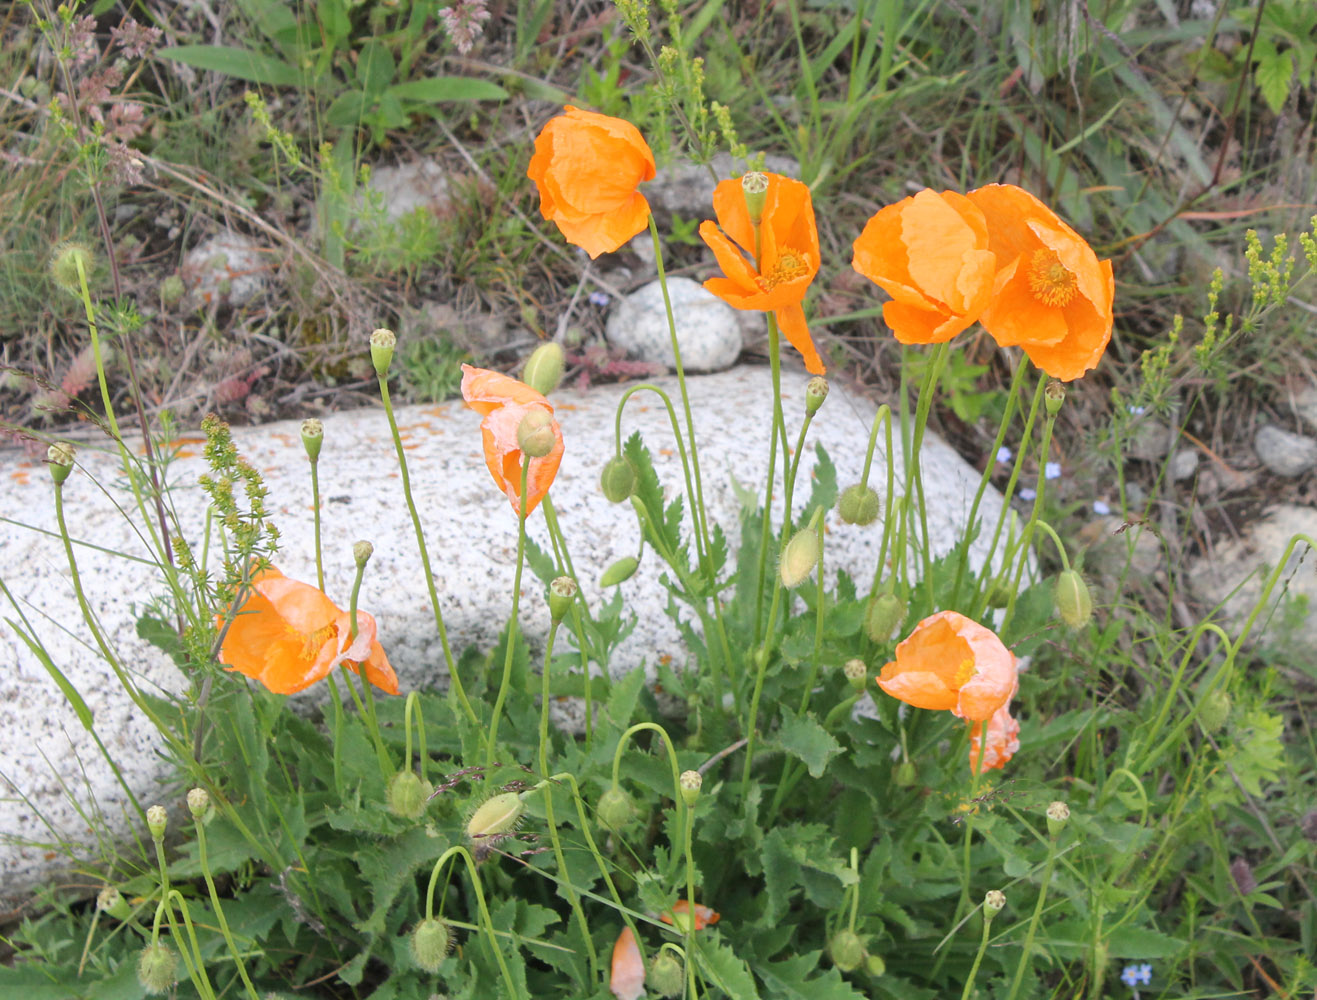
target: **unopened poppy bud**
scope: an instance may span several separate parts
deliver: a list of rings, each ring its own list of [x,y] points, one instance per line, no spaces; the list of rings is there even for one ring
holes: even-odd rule
[[[900,762],[893,771],[893,782],[900,787],[911,787],[917,782],[917,768],[908,758]]]
[[[1055,380],[1050,380],[1044,390],[1044,403],[1048,414],[1054,416],[1058,413],[1064,402],[1066,395],[1066,389],[1062,382]]]
[[[194,820],[199,821],[204,819],[211,807],[210,797],[206,789],[199,787],[194,787],[188,791],[186,798],[188,809]]]
[[[619,785],[612,785],[601,796],[596,807],[596,811],[602,825],[610,830],[618,831],[629,825],[636,816],[636,810],[629,795]]]
[[[601,474],[601,489],[607,500],[612,503],[621,503],[632,495],[636,480],[635,471],[629,460],[622,456],[616,456],[605,465]]]
[[[834,965],[843,972],[851,972],[858,968],[867,956],[863,940],[855,932],[848,929],[842,929],[833,935],[829,942],[829,955]]]
[[[1210,692],[1199,701],[1198,720],[1207,732],[1213,733],[1218,731],[1227,723],[1231,709],[1231,699],[1228,693],[1220,688]]]
[[[1061,572],[1058,576],[1055,588],[1055,603],[1058,615],[1066,626],[1072,629],[1083,628],[1092,619],[1092,603],[1088,586],[1077,571],[1070,569]]]
[[[514,831],[521,820],[525,807],[520,794],[513,792],[503,792],[492,796],[478,807],[467,822],[466,834],[481,856],[487,853],[489,845],[495,840]]]
[[[881,504],[877,493],[870,487],[864,484],[855,484],[844,490],[839,498],[837,508],[839,516],[845,523],[866,526],[874,522],[880,514]]]
[[[418,968],[427,973],[436,973],[450,952],[453,942],[453,937],[447,923],[441,919],[430,918],[421,921],[412,933],[410,940],[410,948],[413,959]]]
[[[805,395],[805,408],[808,415],[813,416],[821,407],[829,394],[829,384],[823,376],[813,376],[807,383]]]
[[[989,583],[986,598],[989,608],[1001,609],[1008,606],[1013,589],[1009,582],[1003,579],[994,579]]]
[[[665,949],[658,954],[650,965],[644,983],[657,995],[664,998],[672,998],[680,996],[686,988],[684,962],[670,951]]]
[[[761,223],[766,203],[766,198],[769,185],[769,179],[765,173],[754,171],[750,171],[743,175],[741,179],[743,194],[750,221],[753,226],[757,226]]]
[[[1070,810],[1064,802],[1054,801],[1046,808],[1046,818],[1049,834],[1054,840],[1062,832],[1070,816]]]
[[[126,920],[131,914],[131,909],[118,888],[113,886],[106,886],[97,896],[96,906],[97,910],[104,912],[119,920]]]
[[[547,396],[557,388],[561,381],[565,366],[565,358],[563,348],[557,342],[549,341],[539,345],[527,360],[522,373],[522,381],[542,395]]]
[[[367,540],[359,540],[353,544],[352,548],[355,565],[359,568],[364,568],[373,555],[374,548],[372,543]]]
[[[397,342],[395,333],[382,327],[373,331],[370,337],[370,347],[372,363],[379,377],[384,378],[388,372]]]
[[[990,890],[985,895],[983,903],[984,918],[989,920],[1002,910],[1006,904],[1006,898],[1003,892],[999,890]]]
[[[863,691],[867,681],[867,667],[863,660],[852,658],[843,663],[843,672],[850,686],[857,692]]]
[[[885,974],[886,970],[885,961],[880,955],[868,954],[865,961],[866,970],[871,977],[879,977]]]
[[[140,954],[137,967],[137,974],[140,985],[149,994],[157,994],[167,992],[177,982],[177,956],[168,946],[157,942],[146,946]]]
[[[693,807],[698,799],[702,785],[702,776],[698,771],[688,770],[681,773],[679,780],[680,789],[683,800],[688,807]]]
[[[323,442],[324,432],[323,422],[316,418],[309,418],[302,421],[300,431],[304,449],[310,461],[314,463],[318,460]]]
[[[167,824],[167,813],[164,807],[159,805],[152,805],[146,812],[147,827],[154,841],[159,841],[163,839]]]
[[[557,440],[553,430],[553,416],[538,406],[530,409],[520,421],[517,431],[518,446],[524,454],[533,458],[540,458],[548,455],[553,451]]]
[[[76,242],[63,242],[56,247],[50,259],[49,268],[52,279],[63,289],[78,296],[81,292],[80,264],[82,276],[90,276],[94,263],[92,252],[87,245]]]
[[[906,616],[906,604],[893,593],[882,593],[871,596],[867,604],[864,627],[867,635],[871,641],[881,644],[889,641]]]
[[[72,471],[75,451],[74,446],[68,442],[58,442],[48,447],[47,460],[51,476],[56,485],[62,485],[67,479]]]
[[[559,622],[564,618],[577,594],[578,588],[576,581],[570,577],[561,576],[554,579],[549,586],[549,608],[552,621]]]
[[[785,588],[790,589],[800,585],[811,575],[817,565],[820,552],[820,546],[817,532],[814,526],[810,525],[798,531],[787,544],[782,554],[780,566],[780,576],[782,584]]]
[[[627,556],[618,560],[608,567],[598,582],[601,587],[609,587],[618,585],[626,581],[636,572],[639,562],[635,556]]]
[[[389,809],[393,814],[403,818],[415,818],[423,813],[433,790],[433,786],[411,770],[403,770],[393,775],[388,784],[387,791],[387,798]]]

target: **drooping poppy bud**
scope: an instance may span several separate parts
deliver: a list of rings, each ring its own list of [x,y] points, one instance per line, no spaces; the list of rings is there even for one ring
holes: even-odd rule
[[[639,560],[633,556],[628,556],[617,560],[606,569],[599,582],[601,587],[609,587],[618,585],[629,579],[637,571]]]
[[[446,921],[436,918],[430,918],[421,921],[414,930],[410,938],[410,950],[414,962],[422,971],[432,974],[438,970],[451,950],[453,943],[453,935]]]
[[[883,593],[871,596],[867,604],[864,625],[865,631],[870,640],[879,644],[888,642],[906,617],[906,604],[893,593]]]
[[[1200,700],[1198,712],[1198,719],[1207,732],[1214,733],[1220,730],[1227,722],[1231,711],[1231,699],[1229,694],[1224,690],[1217,688]]]
[[[1088,586],[1077,571],[1071,569],[1062,571],[1058,576],[1055,587],[1055,605],[1059,616],[1065,625],[1074,631],[1083,627],[1092,619],[1092,601]]]
[[[58,286],[76,296],[81,294],[81,282],[79,267],[83,276],[90,276],[94,265],[94,257],[89,247],[84,244],[70,241],[59,244],[52,254],[49,264],[49,270],[52,278]]]
[[[515,792],[503,792],[492,796],[478,807],[467,822],[466,834],[473,846],[473,854],[478,861],[487,857],[494,844],[499,840],[515,831],[526,808],[520,794]]]
[[[860,936],[848,929],[841,929],[830,938],[829,945],[829,955],[834,965],[843,972],[851,972],[860,966],[866,955],[866,948]]]
[[[387,799],[390,811],[395,815],[404,818],[416,818],[424,812],[434,787],[411,770],[402,770],[393,775],[388,784],[387,791]]]
[[[177,981],[177,956],[167,945],[157,942],[145,947],[140,954],[137,967],[137,974],[140,985],[149,994],[159,994],[168,991]]]
[[[629,795],[619,785],[612,785],[601,795],[596,808],[596,812],[603,826],[612,831],[620,831],[630,824],[636,817],[636,809]]]
[[[548,341],[539,345],[527,360],[522,373],[522,382],[546,397],[557,388],[561,381],[565,366],[565,355],[561,345],[553,341]]]
[[[632,495],[636,481],[635,471],[629,460],[622,456],[616,456],[605,465],[601,474],[601,489],[608,502],[619,503],[624,501]]]
[[[854,484],[843,491],[838,499],[837,510],[839,515],[845,523],[866,526],[874,522],[879,516],[881,509],[881,502],[876,492],[870,487],[864,484]]]
[[[785,546],[780,562],[780,576],[782,585],[789,590],[800,585],[811,575],[818,563],[820,552],[820,546],[817,532],[814,526],[810,525],[798,531]]]
[[[674,998],[681,995],[686,985],[684,964],[682,960],[665,948],[655,958],[651,964],[644,983],[659,996],[665,998]]]

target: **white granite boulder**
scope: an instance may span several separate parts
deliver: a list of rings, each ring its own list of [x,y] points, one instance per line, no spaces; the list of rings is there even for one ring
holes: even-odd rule
[[[96,654],[74,599],[62,545],[49,532],[55,525],[50,478],[41,463],[12,450],[1,452],[0,509],[31,528],[0,525],[0,575],[19,608],[0,597],[0,754],[4,762],[0,814],[0,887],[14,895],[52,869],[47,845],[63,840],[91,846],[97,837],[83,816],[95,816],[102,835],[121,836],[128,825],[125,794],[48,672],[4,620],[24,616],[94,714],[95,730],[144,804],[175,795],[154,733]],[[439,683],[442,660],[385,417],[375,407],[328,416],[320,468],[327,591],[344,606],[352,578],[351,544],[364,537],[375,544],[360,603],[373,614],[404,690]],[[505,621],[516,552],[516,521],[510,505],[492,484],[481,454],[479,416],[457,402],[403,408],[398,415],[452,645],[491,647]],[[183,686],[174,664],[136,636],[134,623],[145,602],[162,590],[143,544],[119,508],[132,510],[112,452],[84,447],[63,495],[84,585],[112,646],[146,688],[176,691]],[[605,566],[637,550],[637,527],[630,505],[610,505],[598,491],[599,469],[613,448],[615,406],[626,386],[612,385],[554,396],[567,450],[551,494],[589,605],[596,608],[604,597],[596,583]],[[768,369],[744,367],[689,379],[709,514],[735,541],[740,505],[732,481],[761,490],[772,402]],[[289,576],[314,581],[310,485],[296,421],[233,431],[238,448],[265,477],[271,509],[283,534],[277,565]],[[639,572],[621,587],[639,624],[614,655],[610,670],[618,675],[667,655],[680,664],[686,659],[676,627],[664,612],[668,598],[651,552]],[[979,476],[946,445],[930,434],[922,448],[932,548],[945,553],[960,537]],[[812,428],[799,482],[809,483],[816,441],[828,449],[842,488],[858,480],[874,404],[836,385]],[[684,487],[666,410],[654,395],[643,391],[632,398],[623,420],[623,435],[641,430],[664,488],[673,497]],[[204,515],[202,439],[193,433],[175,442],[180,453],[169,469],[173,503],[194,548]],[[827,572],[845,569],[864,585],[873,572],[882,530],[842,525],[833,513],[828,520]],[[549,627],[540,583],[528,574],[523,583],[522,624],[534,645]],[[788,425],[799,427],[806,374],[788,369],[783,382]],[[1000,496],[989,488],[980,512],[990,525],[1001,511]],[[548,549],[542,513],[530,519],[532,534]],[[971,558],[981,565],[989,530],[971,548]],[[675,379],[661,384],[677,399]]]
[[[673,276],[667,282],[684,369],[689,372],[713,372],[731,368],[741,351],[742,340],[737,311],[692,279]],[[643,286],[618,303],[609,315],[606,325],[606,337],[611,345],[625,352],[633,359],[666,366],[669,371],[676,370],[662,284],[656,281]]]

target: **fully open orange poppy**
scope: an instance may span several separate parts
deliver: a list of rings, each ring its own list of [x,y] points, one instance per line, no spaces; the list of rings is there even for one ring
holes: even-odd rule
[[[1011,716],[1008,701],[986,722],[971,722],[971,736],[969,758],[971,770],[980,773],[986,770],[1002,768],[1019,749],[1019,722]]]
[[[996,255],[998,269],[991,300],[980,321],[1000,346],[1020,345],[1037,367],[1052,377],[1069,382],[1097,365],[1110,339],[1113,325],[1114,278],[1110,261],[1099,261],[1089,244],[1032,194],[1014,185],[991,184],[968,193],[968,199],[984,213],[989,233],[988,249]]]
[[[529,412],[538,409],[552,417],[553,407],[543,395],[521,382],[504,374],[464,364],[461,391],[468,406],[484,416],[481,426],[485,459],[494,481],[510,500],[515,512],[520,512],[520,483],[522,464],[525,457],[518,444],[517,433],[521,421]],[[556,475],[564,450],[564,443],[559,425],[554,419],[550,425],[556,442],[548,455],[530,459],[527,488],[527,516],[531,513],[547,493]]]
[[[639,131],[627,121],[568,106],[563,114],[550,120],[535,140],[535,150],[526,173],[539,189],[542,216],[554,222],[568,241],[586,250],[594,258],[618,248],[647,227],[650,210],[647,200],[637,190],[637,184],[655,177],[656,167],[652,153]]]
[[[819,243],[809,187],[799,181],[768,172],[768,185],[760,228],[759,265],[755,264],[755,236],[740,179],[724,180],[717,185],[712,201],[718,222],[702,221],[698,234],[712,250],[725,276],[706,280],[704,287],[737,309],[772,311],[784,336],[802,354],[808,372],[821,375],[826,371],[812,340],[801,303],[820,265]]]
[[[942,611],[926,618],[896,647],[895,660],[885,664],[876,682],[885,692],[915,707],[951,711],[959,717],[976,722],[987,721],[1014,696],[1017,685],[1017,666],[1015,657],[991,630],[954,611]]]
[[[618,1000],[635,1000],[644,995],[645,968],[638,944],[630,927],[624,927],[616,940],[611,959],[610,990]]]
[[[350,639],[350,618],[317,588],[288,578],[272,566],[255,574],[250,584],[252,593],[236,614],[221,646],[219,658],[227,667],[259,681],[276,694],[294,694],[322,679],[341,664],[355,671],[364,666],[366,679],[388,694],[399,694],[397,678],[377,638],[375,619],[366,612],[357,611],[357,638]]]
[[[996,270],[996,257],[988,248],[989,235],[983,213],[964,196],[950,190],[939,193],[926,189],[884,208],[871,217],[854,245],[853,268],[883,288],[893,298],[883,306],[883,317],[899,342],[907,344],[929,344],[947,342],[977,320],[989,302]]]

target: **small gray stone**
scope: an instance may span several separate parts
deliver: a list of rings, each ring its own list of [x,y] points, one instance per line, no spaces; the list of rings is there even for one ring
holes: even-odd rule
[[[450,202],[450,192],[447,172],[432,159],[422,159],[391,166],[377,167],[370,172],[369,191],[378,196],[386,221],[396,221],[411,212],[422,208],[436,213],[446,210]]]
[[[1254,448],[1263,465],[1275,474],[1290,478],[1297,477],[1317,464],[1317,442],[1308,437],[1290,432],[1271,424],[1267,424],[1260,428],[1255,435]]]
[[[1159,420],[1148,418],[1138,423],[1124,443],[1125,453],[1131,457],[1150,462],[1160,462],[1167,455],[1170,445],[1169,428]]]
[[[203,242],[185,255],[179,271],[188,290],[190,308],[199,309],[215,304],[232,307],[244,305],[270,286],[274,262],[270,252],[248,236],[226,230]]]
[[[741,350],[741,335],[735,310],[694,280],[675,276],[667,281],[684,368],[693,372],[710,372],[724,370],[734,364]],[[662,286],[653,281],[627,296],[611,313],[606,323],[606,336],[611,344],[638,360],[664,365],[673,371],[674,360]]]
[[[1171,482],[1178,482],[1188,479],[1194,475],[1197,470],[1199,459],[1198,451],[1193,448],[1184,448],[1176,451],[1170,460],[1168,472]]]

